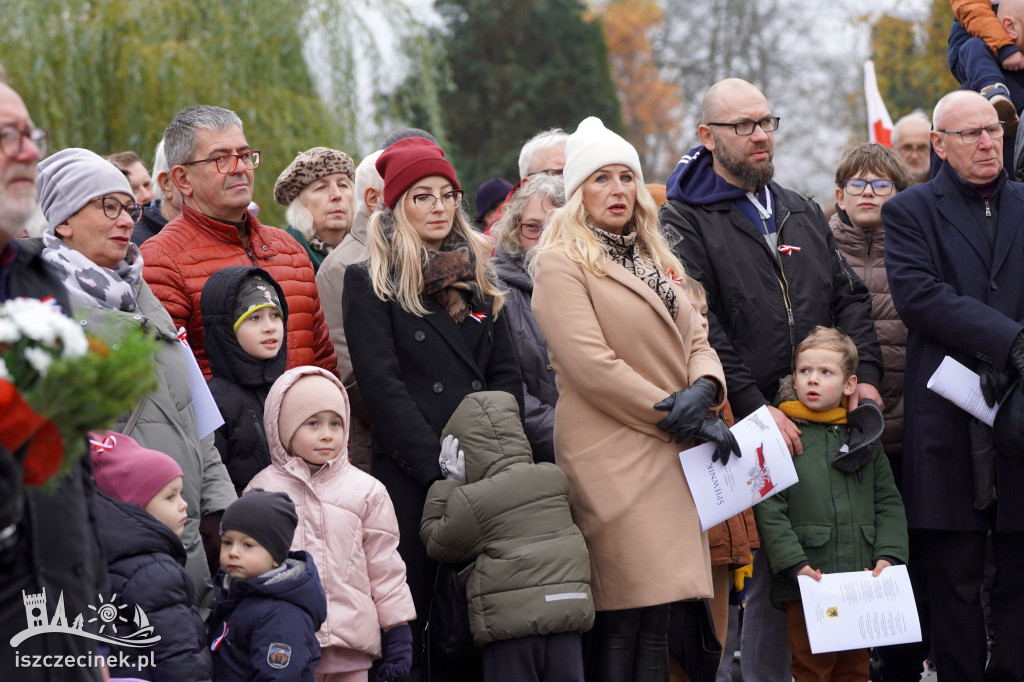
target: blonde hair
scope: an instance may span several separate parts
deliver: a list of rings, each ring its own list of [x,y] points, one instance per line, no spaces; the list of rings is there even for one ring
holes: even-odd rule
[[[533,249],[532,272],[537,254],[549,250],[558,251],[598,276],[605,276],[608,259],[607,251],[590,226],[590,217],[584,203],[582,185],[568,199],[565,206],[553,212],[548,224]],[[670,248],[658,229],[657,207],[652,196],[643,183],[637,182],[633,216],[624,228],[635,227],[637,234],[637,247],[647,255],[662,274],[670,272],[678,279],[685,275],[683,264]]]
[[[843,372],[843,380],[848,379],[855,374],[859,359],[857,348],[852,339],[840,329],[821,326],[817,326],[799,343],[794,352],[794,366],[801,353],[810,349],[824,349],[834,351],[841,354],[840,366]]]
[[[408,190],[400,197],[393,210],[383,207],[372,215],[369,222],[369,271],[374,292],[380,300],[397,303],[405,311],[420,317],[428,313],[421,300],[424,289],[423,266],[430,253],[406,215],[405,206]],[[468,244],[475,258],[474,277],[482,295],[493,297],[492,310],[496,317],[503,304],[504,295],[497,285],[490,263],[491,244],[484,236],[472,229],[461,207],[457,206],[451,231]]]

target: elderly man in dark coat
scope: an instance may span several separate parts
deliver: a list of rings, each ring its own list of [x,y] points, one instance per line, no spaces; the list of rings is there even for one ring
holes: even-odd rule
[[[921,550],[910,561],[925,562],[935,658],[941,676],[959,680],[1024,680],[1024,591],[1019,588],[1024,572],[1024,453],[1018,448],[995,453],[989,471],[979,471],[977,453],[992,451],[992,430],[970,422],[970,415],[925,387],[929,378],[947,354],[980,374],[989,398],[1024,370],[1024,185],[1011,181],[1003,169],[1001,138],[1004,131],[994,108],[978,93],[962,91],[944,96],[935,108],[930,142],[944,163],[932,181],[909,189],[885,204],[882,217],[886,232],[886,264],[893,300],[909,331],[905,383],[905,440],[904,491],[908,524]],[[991,657],[986,670],[986,628],[979,594],[984,575],[986,535],[991,530],[996,573],[991,595],[993,638]]]

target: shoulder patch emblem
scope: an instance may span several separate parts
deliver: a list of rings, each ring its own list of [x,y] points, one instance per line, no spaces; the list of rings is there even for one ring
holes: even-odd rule
[[[289,665],[291,656],[291,646],[279,643],[271,643],[268,649],[267,662],[270,667],[277,669],[283,669]]]

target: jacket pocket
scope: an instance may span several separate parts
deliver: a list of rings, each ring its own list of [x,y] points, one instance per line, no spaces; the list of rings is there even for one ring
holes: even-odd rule
[[[832,561],[829,555],[833,530],[832,524],[794,524],[793,530],[811,567],[820,570],[831,570]]]
[[[856,557],[860,564],[860,568],[873,568],[874,547],[876,536],[876,527],[872,524],[860,524],[860,555]]]

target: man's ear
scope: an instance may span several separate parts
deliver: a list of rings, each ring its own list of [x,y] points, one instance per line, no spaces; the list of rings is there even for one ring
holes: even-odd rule
[[[930,133],[930,138],[934,151],[939,158],[945,160],[946,156],[941,135],[938,131],[932,130]]]
[[[714,152],[715,146],[713,136],[712,136],[710,127],[704,124],[700,124],[698,127],[698,134],[702,144],[710,151]]]
[[[381,191],[373,187],[367,187],[364,192],[363,202],[368,214],[372,214],[376,209],[379,204],[383,202],[383,196]]]
[[[1012,16],[1005,16],[1000,19],[1000,21],[1004,29],[1013,42],[1016,43],[1019,37],[1019,33],[1016,28],[1016,23]]]
[[[188,169],[183,166],[178,165],[170,168],[170,178],[174,185],[184,197],[191,197],[193,193],[192,183]]]

